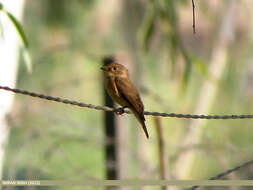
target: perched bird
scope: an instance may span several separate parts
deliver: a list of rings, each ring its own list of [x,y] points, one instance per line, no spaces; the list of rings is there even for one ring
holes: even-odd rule
[[[142,101],[136,88],[132,82],[129,77],[128,71],[123,65],[113,62],[110,63],[100,68],[106,73],[106,89],[111,98],[123,107],[123,109],[127,107],[131,110],[142,126],[147,138],[149,138],[149,136],[145,123],[144,111],[144,107]]]

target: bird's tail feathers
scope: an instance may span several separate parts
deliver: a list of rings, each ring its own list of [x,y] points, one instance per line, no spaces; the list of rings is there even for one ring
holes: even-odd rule
[[[144,131],[147,138],[149,139],[149,134],[145,124],[145,119],[144,115],[141,115],[135,111],[133,111],[133,112],[135,116],[138,120],[142,126],[143,130]]]

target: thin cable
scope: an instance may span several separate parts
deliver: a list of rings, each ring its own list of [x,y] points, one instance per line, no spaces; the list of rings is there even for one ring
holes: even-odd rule
[[[30,96],[34,97],[62,103],[76,106],[105,111],[109,111],[117,113],[126,113],[128,114],[131,113],[127,110],[115,109],[111,107],[103,106],[98,106],[70,100],[57,97],[54,97],[36,93],[24,90],[12,88],[5,86],[0,86],[0,89],[13,92],[16,93]],[[149,112],[145,111],[144,114],[147,115],[157,116],[164,117],[186,118],[191,119],[253,119],[253,115],[249,114],[250,115],[203,115],[187,114],[167,113],[153,112]]]
[[[230,169],[217,175],[213,177],[209,178],[209,180],[216,180],[228,175],[231,173],[246,167],[252,164],[253,164],[253,160],[246,162],[240,165],[235,167],[235,168]],[[191,188],[185,189],[188,190],[194,190],[200,187],[201,186],[192,186]]]

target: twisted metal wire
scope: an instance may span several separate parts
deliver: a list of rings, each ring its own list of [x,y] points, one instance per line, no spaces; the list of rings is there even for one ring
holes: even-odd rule
[[[26,95],[33,97],[39,98],[51,101],[53,101],[76,106],[99,110],[106,111],[118,112],[119,110],[111,107],[103,106],[98,106],[70,100],[57,97],[48,96],[43,94],[40,94],[19,89],[12,88],[5,86],[0,86],[0,89],[13,92],[16,93]],[[145,115],[159,116],[164,117],[188,118],[195,119],[252,119],[253,115],[204,115],[184,114],[169,113],[151,112],[145,112]],[[253,164],[253,160],[251,160],[233,168],[219,174],[218,175],[211,178],[208,180],[214,180],[219,179],[230,174],[231,173]],[[193,186],[193,187],[186,189],[189,190],[194,190],[198,188],[200,186]],[[130,112],[126,110],[122,110],[125,111],[122,113],[130,113]]]
[[[19,89],[7,87],[8,86],[0,86],[0,89],[13,92],[16,93],[30,96],[47,100],[52,101],[68,104],[76,106],[105,111],[109,111],[117,113],[119,110],[111,107],[105,106],[100,106],[74,101],[57,97],[48,96],[43,94],[40,94]],[[229,115],[206,115],[186,114],[169,113],[151,112],[145,111],[144,114],[147,115],[157,116],[164,117],[186,118],[191,119],[253,119],[253,115],[250,114],[246,115],[235,115],[237,114]],[[119,111],[125,113],[129,114],[130,112],[127,110],[121,110]]]
[[[249,161],[244,163],[240,165],[228,170],[217,175],[213,177],[209,178],[209,180],[216,180],[226,176],[233,172],[234,172],[243,168],[248,167],[248,166],[253,164],[253,160],[251,160]],[[200,187],[201,186],[193,186],[187,189],[185,190],[194,190]]]

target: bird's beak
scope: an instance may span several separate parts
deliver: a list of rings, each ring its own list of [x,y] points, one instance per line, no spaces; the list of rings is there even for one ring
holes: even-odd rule
[[[104,66],[99,69],[102,69],[100,70],[107,71],[107,68]]]

